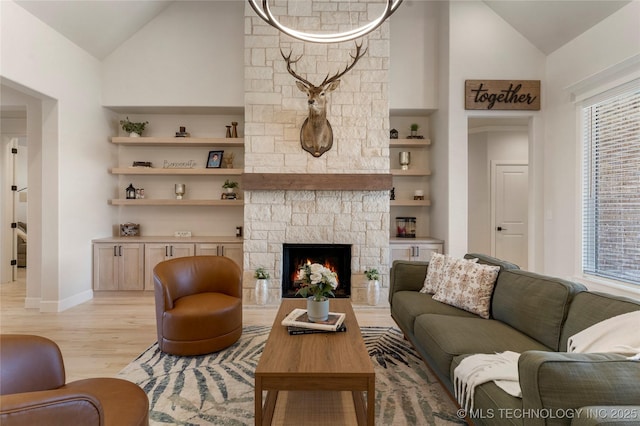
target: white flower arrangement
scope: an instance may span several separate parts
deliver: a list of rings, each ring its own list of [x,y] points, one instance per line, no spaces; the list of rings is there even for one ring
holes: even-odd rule
[[[328,296],[335,297],[333,292],[338,286],[337,274],[321,264],[315,263],[311,264],[307,263],[300,268],[296,280],[302,282],[301,288],[295,293],[305,297],[313,296],[315,301],[320,301]]]

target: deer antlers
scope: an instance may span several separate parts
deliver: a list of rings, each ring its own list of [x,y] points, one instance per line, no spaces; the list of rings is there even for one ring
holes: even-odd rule
[[[338,79],[352,69],[359,60],[362,57],[367,53],[368,47],[361,52],[362,43],[358,44],[356,41],[356,51],[355,56],[350,53],[350,55],[353,61],[351,65],[347,65],[343,71],[337,73],[329,79],[328,73],[323,82],[319,86],[324,86]]]
[[[296,60],[291,60],[292,51],[287,56],[280,50],[283,58],[286,62],[287,70],[293,77],[310,87],[322,87],[337,80],[351,70],[356,64],[368,51],[368,47],[362,51],[362,43],[358,44],[356,41],[356,50],[355,55],[350,53],[350,57],[352,58],[353,62],[345,67],[345,69],[341,72],[339,71],[330,78],[328,74],[320,85],[316,86],[305,79],[292,70],[291,65],[296,63],[303,57],[302,53]]]

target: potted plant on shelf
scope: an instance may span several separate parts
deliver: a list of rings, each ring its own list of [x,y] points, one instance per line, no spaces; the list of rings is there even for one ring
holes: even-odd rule
[[[380,293],[380,282],[379,284],[380,275],[379,271],[375,268],[368,268],[364,272],[368,280],[367,291],[367,300],[369,305],[374,306],[379,303]]]
[[[255,291],[255,297],[257,305],[265,305],[267,301],[268,297],[268,282],[270,275],[268,271],[263,267],[258,267],[255,271],[254,278],[256,278]]]
[[[419,128],[419,126],[417,123],[413,123],[410,125],[411,137],[415,137],[417,136],[417,132]]]
[[[129,134],[130,137],[140,137],[146,126],[149,122],[148,121],[142,122],[131,122],[127,116],[125,120],[120,120],[120,124],[125,132]]]
[[[222,186],[224,188],[225,188],[228,193],[231,193],[235,190],[233,189],[238,187],[238,182],[232,181],[231,181],[228,179],[227,178]]]

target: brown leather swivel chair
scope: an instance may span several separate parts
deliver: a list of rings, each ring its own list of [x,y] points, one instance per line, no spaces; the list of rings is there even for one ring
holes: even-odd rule
[[[144,391],[135,384],[126,380],[114,378],[92,378],[65,383],[65,373],[62,355],[56,343],[44,337],[29,335],[7,335],[0,335],[0,422],[1,426],[29,425],[63,426],[74,425],[135,426],[148,425],[149,401]]]
[[[242,296],[241,269],[235,262],[228,258],[220,256],[189,256],[169,260],[159,263],[154,269],[154,281],[158,344],[161,351],[175,355],[197,355],[215,352],[230,346],[240,338],[242,331]]]

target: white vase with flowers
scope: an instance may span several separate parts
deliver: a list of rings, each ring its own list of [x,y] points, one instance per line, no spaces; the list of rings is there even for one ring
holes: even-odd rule
[[[315,322],[327,321],[329,312],[329,296],[335,297],[334,291],[338,286],[337,274],[330,269],[318,263],[307,263],[299,269],[296,281],[301,282],[301,287],[297,290],[296,294],[307,298],[307,312],[310,321]]]

